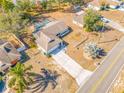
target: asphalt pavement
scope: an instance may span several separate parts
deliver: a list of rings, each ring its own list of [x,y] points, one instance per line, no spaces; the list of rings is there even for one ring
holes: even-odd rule
[[[123,67],[124,63],[124,36],[118,43],[111,51],[112,52],[109,52],[108,56],[103,60],[102,64],[98,67],[94,73],[85,84],[81,86],[77,92],[78,93],[106,93],[111,84],[116,77],[122,67]]]

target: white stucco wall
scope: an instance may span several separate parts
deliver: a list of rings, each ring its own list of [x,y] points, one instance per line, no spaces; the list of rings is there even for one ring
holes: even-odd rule
[[[46,53],[50,53],[59,47],[59,44],[58,44],[52,48],[48,51],[47,51],[44,49],[38,44],[37,45],[39,50]]]

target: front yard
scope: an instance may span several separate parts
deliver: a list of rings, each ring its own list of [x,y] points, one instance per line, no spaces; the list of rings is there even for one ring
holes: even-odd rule
[[[73,31],[68,35],[63,38],[65,42],[66,41],[69,45],[67,47],[66,53],[82,66],[82,67],[91,71],[96,70],[94,69],[98,66],[96,64],[100,62],[104,59],[104,57],[100,59],[91,60],[87,60],[83,55],[83,46],[88,42],[93,42],[91,41],[98,43],[98,45],[102,48],[108,53],[114,46],[123,35],[123,33],[112,29],[113,30],[108,30],[104,32],[100,33],[95,32],[87,33],[83,31],[83,28],[81,28],[76,25],[72,23],[74,13],[55,12],[51,13],[44,14],[44,16],[48,16],[59,20],[63,20],[67,25],[71,27]]]

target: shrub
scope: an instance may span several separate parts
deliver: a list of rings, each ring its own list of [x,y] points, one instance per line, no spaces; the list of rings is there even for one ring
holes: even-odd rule
[[[86,11],[86,13],[83,18],[84,22],[84,27],[85,31],[89,32],[96,31],[100,31],[100,28],[103,27],[103,23],[101,19],[101,16],[97,13],[95,13],[97,12],[91,9],[90,9]]]
[[[88,54],[88,56],[93,58],[93,59],[97,58],[101,58],[100,57],[105,55],[104,49],[98,47],[96,43],[92,42],[85,44],[84,48],[84,52]]]

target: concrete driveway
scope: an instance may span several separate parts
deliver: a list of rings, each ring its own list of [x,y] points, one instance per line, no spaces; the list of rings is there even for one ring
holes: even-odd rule
[[[93,73],[89,71],[84,69],[76,62],[71,58],[63,51],[61,49],[61,51],[57,53],[52,55],[53,58],[57,63],[58,64],[66,70],[76,81],[79,86],[85,83],[91,75]]]

